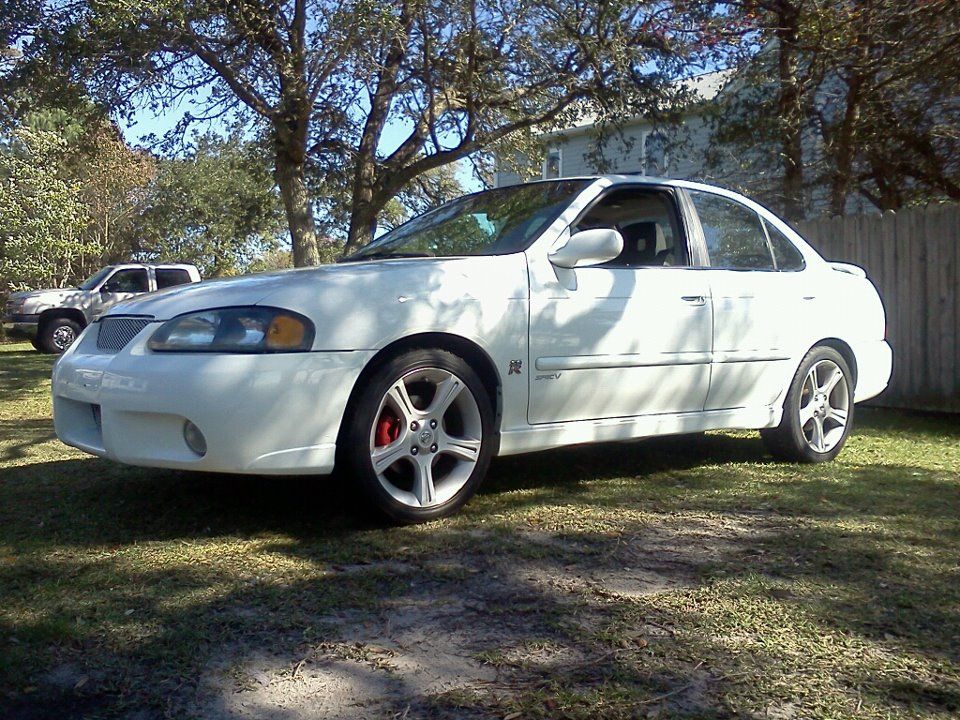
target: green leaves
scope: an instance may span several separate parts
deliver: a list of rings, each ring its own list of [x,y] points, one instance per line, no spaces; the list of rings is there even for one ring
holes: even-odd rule
[[[98,257],[103,248],[82,233],[88,221],[86,209],[82,200],[82,188],[76,180],[64,176],[62,161],[66,144],[55,132],[20,128],[14,132],[0,150],[0,282],[5,290],[11,290],[60,285],[70,276],[78,261],[85,256]]]
[[[137,256],[152,261],[191,262],[199,266],[203,277],[239,274],[256,258],[278,248],[283,218],[264,151],[253,143],[235,136],[224,140],[206,134],[197,138],[195,150],[186,157],[159,160],[156,177],[150,185],[145,209],[135,221],[132,237]]]

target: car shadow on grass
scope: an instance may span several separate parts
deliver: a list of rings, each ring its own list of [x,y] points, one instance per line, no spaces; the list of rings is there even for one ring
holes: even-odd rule
[[[305,540],[348,535],[385,526],[379,519],[364,510],[363,501],[352,492],[350,478],[340,476],[288,477],[212,474],[130,467],[91,457],[21,465],[0,470],[8,512],[0,508],[0,538],[21,537],[82,545],[199,538],[224,535],[244,537],[263,532],[280,532]],[[682,474],[698,467],[747,462],[769,463],[757,439],[719,436],[578,447],[496,460],[479,497],[466,507],[469,518],[488,512],[483,497],[498,507],[516,509],[523,505],[557,501],[568,502],[586,494],[594,495],[597,485],[614,478],[654,479],[665,471]],[[24,456],[30,446],[52,439],[48,423],[27,421],[28,428],[18,423],[19,433],[30,435],[5,449],[7,459]],[[523,490],[538,490],[535,496],[513,495]],[[36,529],[39,521],[47,531],[38,536]],[[18,513],[14,508],[31,508],[31,513]],[[603,502],[616,502],[617,493]]]

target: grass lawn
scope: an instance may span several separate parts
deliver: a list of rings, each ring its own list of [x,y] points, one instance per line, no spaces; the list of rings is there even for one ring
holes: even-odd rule
[[[484,489],[459,516],[432,525],[399,529],[374,527],[344,508],[348,498],[331,480],[229,477],[129,468],[92,458],[59,444],[53,435],[49,394],[50,359],[23,345],[0,345],[0,718],[481,717],[511,718],[943,718],[960,716],[960,419],[860,409],[855,432],[837,462],[818,466],[774,464],[753,432],[576,448],[496,461]]]

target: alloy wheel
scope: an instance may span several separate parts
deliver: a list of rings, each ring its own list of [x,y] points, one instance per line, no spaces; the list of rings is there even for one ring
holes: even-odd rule
[[[469,480],[480,458],[483,432],[480,410],[476,399],[466,383],[454,373],[437,366],[409,371],[391,384],[382,398],[369,434],[370,459],[380,484],[395,500],[410,508],[430,508],[447,502],[459,492]]]
[[[804,437],[809,447],[819,453],[826,453],[833,449],[843,438],[848,421],[851,398],[848,382],[841,368],[833,360],[823,359],[813,365],[805,378],[801,392],[799,406],[799,423]]]

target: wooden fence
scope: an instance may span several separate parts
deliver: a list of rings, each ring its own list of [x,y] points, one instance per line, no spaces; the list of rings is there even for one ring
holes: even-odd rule
[[[879,405],[915,409],[960,412],[960,249],[960,204],[931,206],[875,215],[860,215],[817,219],[800,223],[797,229],[828,259],[853,263],[864,268],[878,289],[887,313],[888,339],[894,351],[894,370],[889,388],[874,402]]]

